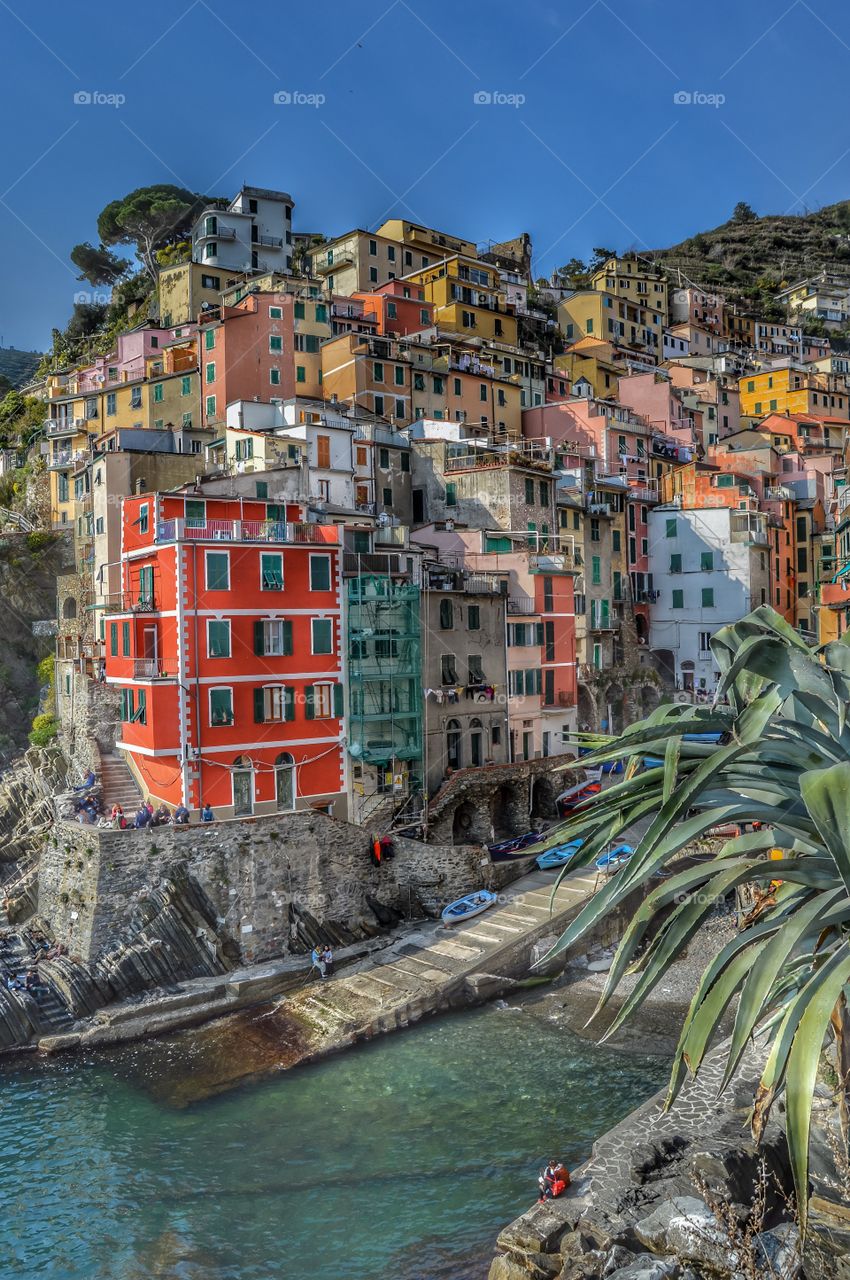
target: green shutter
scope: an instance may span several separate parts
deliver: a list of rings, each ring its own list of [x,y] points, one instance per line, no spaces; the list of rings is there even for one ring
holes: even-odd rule
[[[285,687],[284,692],[284,717],[285,721],[295,721],[295,696],[294,689],[290,687]]]
[[[337,717],[342,717],[344,713],[344,696],[343,685],[337,682],[334,686],[333,704],[334,708],[334,715]]]
[[[262,620],[255,620],[254,625],[254,654],[260,656],[265,656],[265,645],[264,624]]]
[[[541,646],[544,642],[544,628],[542,622],[538,622],[536,625],[536,644]]]
[[[315,718],[314,705],[314,686],[305,686],[305,713],[306,719],[311,720]]]
[[[254,687],[254,721],[259,724],[264,722],[264,689],[261,687]]]
[[[283,656],[292,656],[293,652],[293,641],[292,622],[289,620],[284,620],[282,624],[282,650]]]

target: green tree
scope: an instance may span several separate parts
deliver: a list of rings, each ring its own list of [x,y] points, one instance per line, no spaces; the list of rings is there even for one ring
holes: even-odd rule
[[[85,280],[94,286],[112,286],[128,272],[130,264],[126,261],[103,246],[96,247],[87,242],[83,242],[72,249],[70,256],[72,261],[80,270],[79,280]]]
[[[29,738],[31,745],[38,747],[46,747],[57,737],[59,729],[59,722],[52,714],[41,713],[35,716],[33,720]]]
[[[648,893],[623,935],[599,1007],[605,1006],[641,947],[640,975],[606,1034],[610,1036],[635,1011],[720,901],[740,886],[749,886],[754,904],[739,932],[705,969],[684,1023],[672,1070],[669,1101],[674,1099],[688,1073],[697,1075],[723,1014],[736,995],[738,1004],[721,1088],[727,1087],[752,1037],[768,1054],[753,1108],[752,1131],[760,1139],[776,1099],[785,1092],[787,1133],[801,1222],[806,1222],[808,1149],[813,1091],[825,1036],[834,1036],[843,1088],[850,1082],[850,1041],[845,993],[850,983],[850,689],[850,638],[811,651],[787,622],[764,605],[742,621],[718,631],[710,643],[722,675],[714,707],[663,706],[615,740],[607,738],[587,760],[591,764],[617,759],[629,761],[624,781],[604,791],[588,810],[554,832],[546,847],[581,836],[584,842],[570,866],[592,863],[618,835],[641,820],[649,825],[630,861],[586,905],[558,941],[555,952],[566,949],[639,888]],[[763,828],[727,840],[719,856],[678,870],[674,858],[714,826],[761,823]],[[719,744],[694,740],[692,734],[720,734]],[[846,1132],[847,1094],[840,1107]],[[646,756],[662,762],[642,768]]]
[[[753,222],[757,220],[758,216],[751,206],[744,201],[740,201],[735,205],[732,216],[732,222],[740,224]]]
[[[153,281],[157,278],[156,252],[178,241],[185,240],[199,211],[208,202],[206,198],[174,185],[160,184],[136,189],[121,199],[113,201],[104,208],[98,217],[97,228],[103,246],[126,244],[135,246],[139,259]]]

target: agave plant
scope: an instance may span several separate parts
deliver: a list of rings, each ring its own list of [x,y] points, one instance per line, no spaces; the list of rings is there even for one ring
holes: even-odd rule
[[[540,849],[581,835],[585,842],[570,868],[593,861],[618,834],[640,822],[648,825],[630,861],[589,900],[556,944],[553,954],[566,949],[639,888],[647,893],[619,944],[597,1012],[606,1005],[626,971],[640,974],[606,1034],[610,1036],[635,1011],[722,898],[740,885],[750,885],[756,900],[739,933],[721,949],[704,972],[687,1013],[673,1063],[667,1106],[672,1103],[687,1076],[697,1073],[732,997],[739,996],[721,1089],[726,1087],[753,1037],[763,1038],[766,1060],[752,1110],[752,1133],[760,1139],[777,1095],[785,1092],[787,1134],[802,1227],[806,1221],[810,1121],[813,1092],[824,1039],[831,1027],[838,1043],[842,1071],[849,1067],[850,1036],[844,1037],[850,962],[850,644],[838,640],[812,651],[778,614],[764,606],[741,621],[716,632],[711,645],[722,674],[713,706],[665,705],[615,739],[598,739],[587,764],[627,760],[624,778],[559,827]],[[728,823],[758,828],[726,840],[720,853],[678,869],[672,860],[708,830]],[[699,740],[694,735],[721,735],[713,741]]]

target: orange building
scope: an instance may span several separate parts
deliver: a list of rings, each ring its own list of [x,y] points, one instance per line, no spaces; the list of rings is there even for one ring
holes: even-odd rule
[[[205,426],[221,425],[225,422],[227,405],[239,400],[291,399],[296,393],[296,367],[294,333],[294,297],[279,293],[250,293],[232,306],[212,308],[201,314],[198,335],[203,419]]]
[[[432,327],[434,323],[434,304],[426,301],[424,289],[416,284],[395,279],[371,292],[353,293],[352,298],[362,303],[364,316],[373,316],[377,322],[376,331],[379,335],[402,336]]]
[[[126,498],[122,510],[121,601],[105,622],[106,680],[121,689],[122,748],[146,796],[174,805],[182,801],[192,812],[209,802],[218,818],[311,807],[345,815],[345,789],[342,738],[344,656],[341,643],[339,527],[301,523],[299,506],[278,507],[266,501],[208,496],[201,488]]]

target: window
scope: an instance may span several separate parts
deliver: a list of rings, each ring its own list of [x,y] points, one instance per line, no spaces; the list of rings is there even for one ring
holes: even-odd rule
[[[373,398],[374,402],[374,412],[378,415],[383,415],[384,411],[384,396],[375,394]]]
[[[592,576],[591,580],[593,585],[601,585],[601,560],[599,556],[592,556]]]
[[[682,573],[682,557],[681,553],[671,553],[670,560],[670,573]]]
[[[210,619],[207,623],[208,657],[213,658],[229,658],[231,654],[230,620],[216,620]]]
[[[699,631],[699,649],[701,653],[706,653],[710,652],[710,647],[711,631]]]
[[[425,382],[424,375],[420,373],[414,373],[414,390],[421,391],[425,391]]]
[[[283,619],[272,619],[270,620],[255,620],[254,625],[254,651],[257,656],[291,656],[293,651],[292,621]]]
[[[684,607],[683,590],[679,589],[674,589],[672,593],[672,609],[681,609]]]
[[[306,370],[305,366],[296,366],[296,383],[302,383],[306,382]]]
[[[420,308],[420,322],[423,326],[427,326],[430,322],[430,314],[428,308]]]
[[[384,487],[382,490],[382,502],[385,507],[393,507],[393,492],[391,487]]]
[[[149,531],[149,504],[145,503],[140,506],[138,522],[138,530],[140,535],[146,535]]]
[[[545,506],[549,505],[549,486],[547,481],[541,481],[539,487],[540,501],[540,505]]]
[[[131,409],[137,409],[142,407],[142,392],[140,387],[135,387],[131,389]]]
[[[310,591],[329,591],[331,587],[331,557],[326,555],[310,555]]]
[[[525,480],[525,501],[527,505],[535,505],[535,488],[533,479],[527,478]]]
[[[205,350],[212,350],[215,346],[216,335],[214,329],[209,329],[205,331],[204,340],[204,344]]]
[[[117,395],[114,393],[108,393],[106,399],[106,413],[111,416],[116,414],[117,410]]]
[[[114,657],[118,655],[118,624],[113,622],[110,626],[110,655]]]
[[[389,450],[385,448],[381,448],[379,451],[379,467],[384,470],[388,470],[390,467],[390,455]]]
[[[454,624],[453,611],[453,602],[449,599],[445,598],[440,600],[439,611],[439,621],[440,629],[445,630],[452,629]]]
[[[713,588],[703,588],[701,592],[701,599],[702,607],[707,608],[714,607],[714,592]]]
[[[404,367],[400,365],[394,367],[394,381],[396,385],[403,386],[405,381],[404,371]]]
[[[258,688],[254,688],[254,718],[256,723],[263,723],[269,721],[293,721],[295,717],[295,702],[294,689],[281,685]]]
[[[480,607],[476,605],[470,605],[467,610],[467,630],[473,630],[480,629]]]
[[[481,655],[477,654],[468,654],[468,683],[471,685],[480,685],[484,683],[484,679],[482,659]]]
[[[713,552],[709,551],[703,551],[701,554],[701,558],[700,567],[702,571],[713,571],[714,567],[713,556]]]
[[[280,385],[281,378],[280,375],[280,370],[277,368],[271,368],[269,373],[270,379],[270,385]]]
[[[333,625],[330,619],[314,619],[312,621],[312,654],[317,655],[333,654]]]
[[[457,685],[458,682],[455,656],[451,654],[445,654],[441,656],[441,681],[442,685]]]
[[[377,243],[375,239],[369,239],[369,252],[370,256],[377,256]]]
[[[445,497],[446,505],[453,507],[457,505],[457,501],[456,484],[453,482],[446,482],[446,495]]]
[[[122,656],[129,657],[131,652],[130,641],[130,624],[128,620],[121,623],[122,637]]]
[[[305,714],[307,719],[326,718],[343,715],[343,685],[326,683],[305,687]]]
[[[207,384],[214,383],[216,376],[216,367],[214,362],[208,362],[205,367],[205,380]]]
[[[369,272],[369,278],[371,283],[378,283],[378,271],[376,267],[370,267]]]
[[[400,454],[400,469],[402,473],[410,473],[410,454],[405,452]]]
[[[479,396],[481,401],[486,403],[488,399],[488,391],[487,384],[481,382],[479,389]]]
[[[213,395],[208,395],[205,400],[205,410],[207,417],[214,417],[216,413],[216,397]]]
[[[665,523],[666,525],[666,538],[675,538],[677,535],[677,522],[675,518],[667,518]]]
[[[433,375],[433,388],[434,394],[442,395],[444,391],[444,382],[442,376]]]
[[[208,274],[202,274],[201,279],[201,287],[207,289],[218,291],[220,288],[220,277]]]
[[[213,726],[223,726],[232,725],[234,721],[232,689],[228,688],[210,688],[209,695],[210,723]]]
[[[278,353],[282,352],[282,337],[271,335],[269,338],[269,349],[270,353]]]
[[[373,381],[382,383],[384,380],[384,365],[380,362],[374,362],[373,369]]]
[[[229,554],[225,552],[206,551],[205,556],[206,590],[229,590]]]
[[[598,518],[591,518],[590,525],[591,542],[600,542],[600,522]]]

